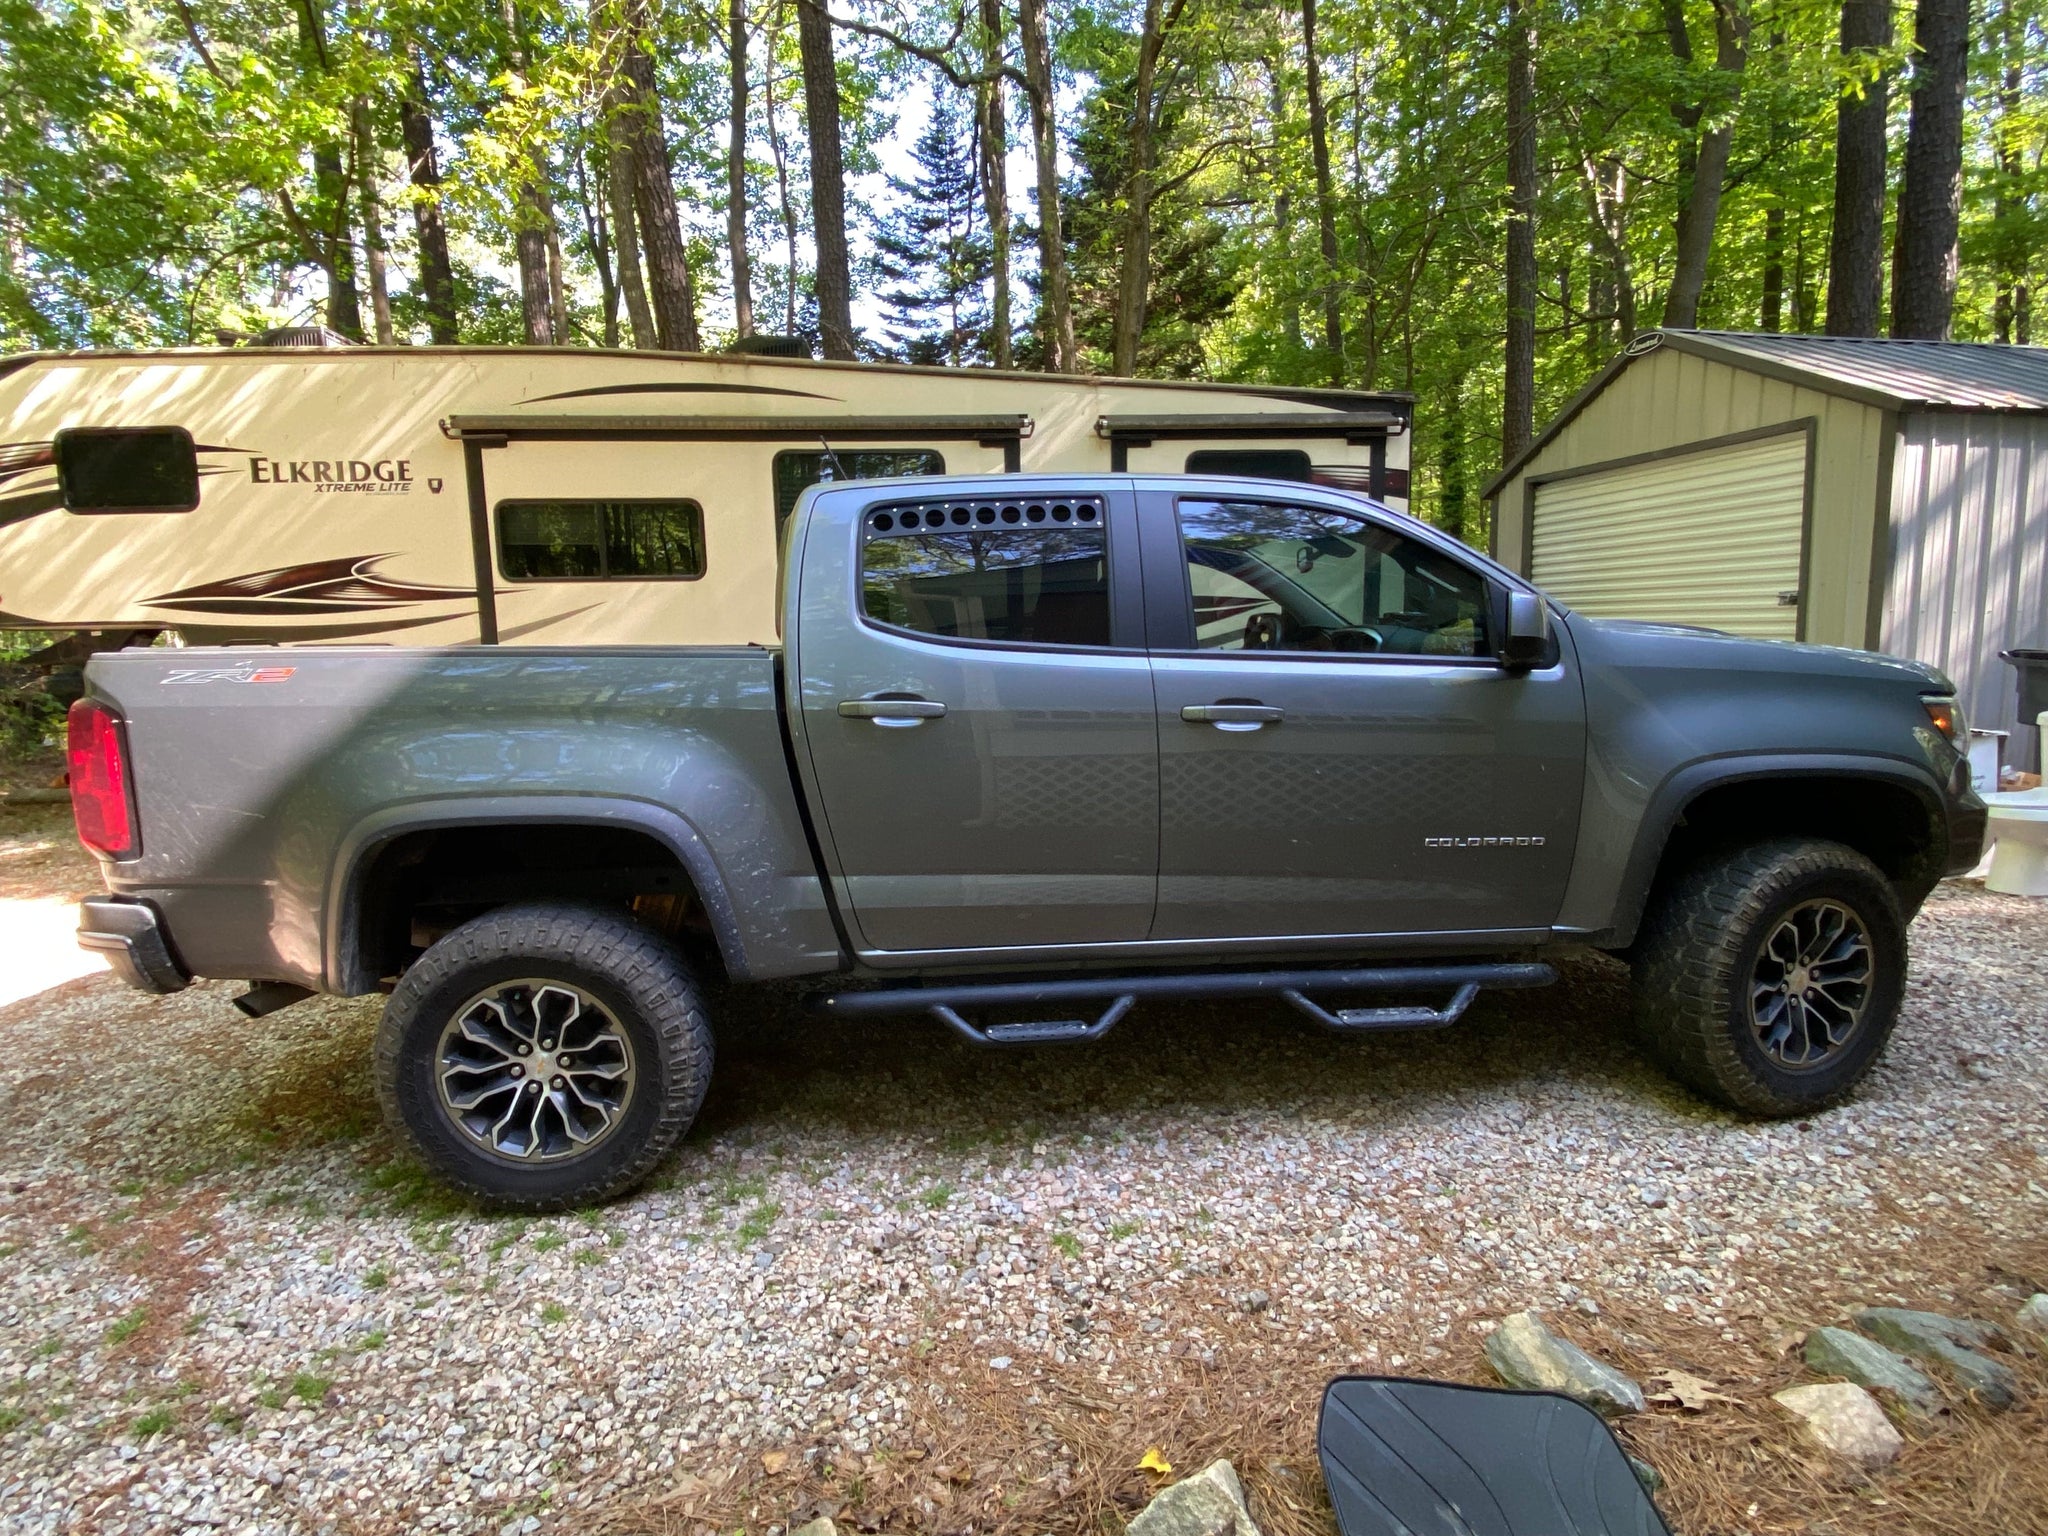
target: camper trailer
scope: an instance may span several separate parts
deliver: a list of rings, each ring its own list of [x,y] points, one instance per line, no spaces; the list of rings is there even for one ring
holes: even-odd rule
[[[801,491],[820,480],[995,472],[1189,471],[1301,480],[1352,488],[1405,508],[1411,400],[1403,395],[1049,376],[750,356],[518,348],[264,348],[29,355],[0,360],[0,627],[179,637],[190,643],[349,641],[433,647],[502,641],[574,646],[775,643],[780,532]]]

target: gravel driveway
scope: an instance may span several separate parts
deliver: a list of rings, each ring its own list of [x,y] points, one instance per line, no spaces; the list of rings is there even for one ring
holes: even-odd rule
[[[0,1530],[535,1531],[641,1518],[682,1530],[698,1496],[761,1528],[790,1514],[774,1498],[831,1474],[850,1508],[884,1497],[895,1529],[990,1529],[1024,1498],[1100,1493],[1104,1445],[1161,1443],[1176,1460],[1261,1434],[1298,1446],[1321,1378],[1349,1367],[1474,1375],[1479,1327],[1510,1309],[1539,1305],[1633,1369],[1685,1338],[1690,1368],[1725,1381],[1772,1368],[1775,1336],[1852,1303],[1938,1300],[1954,1252],[2014,1252],[2048,1223],[2048,907],[1949,884],[1915,925],[1914,984],[1893,1050],[1857,1103],[1806,1123],[1746,1124],[1700,1105],[1639,1064],[1621,1036],[1621,970],[1589,956],[1551,992],[1493,997],[1445,1034],[1330,1041],[1278,1006],[1147,1007],[1098,1047],[976,1054],[921,1022],[834,1029],[798,1021],[787,996],[736,998],[704,1120],[650,1188],[610,1208],[541,1221],[478,1217],[450,1204],[393,1149],[366,1084],[376,1000],[308,1002],[256,1023],[233,1012],[222,984],[150,1000],[94,975],[0,1010]],[[1269,1511],[1315,1504],[1305,1466],[1271,1458],[1250,1470]],[[0,825],[0,854],[51,831],[19,816]],[[79,869],[45,849],[43,876],[60,890]]]

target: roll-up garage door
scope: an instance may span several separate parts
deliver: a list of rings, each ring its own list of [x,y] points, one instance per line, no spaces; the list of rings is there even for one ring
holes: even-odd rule
[[[1533,502],[1531,580],[1571,607],[1592,616],[1702,625],[1748,637],[1797,639],[1807,448],[1806,433],[1790,433],[1537,484]]]

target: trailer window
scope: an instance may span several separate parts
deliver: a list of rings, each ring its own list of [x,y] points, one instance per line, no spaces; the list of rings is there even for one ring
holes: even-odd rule
[[[547,581],[693,579],[704,574],[702,507],[693,500],[587,501],[500,501],[497,510],[499,568],[506,579]]]
[[[823,451],[785,450],[774,455],[773,476],[778,534],[805,488],[825,480],[862,480],[924,475],[941,475],[946,472],[943,455],[935,449],[837,449],[829,455],[831,473],[827,475],[828,455]]]
[[[54,453],[64,508],[80,514],[176,513],[194,510],[199,504],[199,478],[195,446],[189,433],[179,426],[131,429],[66,429],[55,434]]]
[[[1184,467],[1187,473],[1248,477],[1306,482],[1312,479],[1312,466],[1308,453],[1299,450],[1218,449],[1193,451],[1187,456]]]

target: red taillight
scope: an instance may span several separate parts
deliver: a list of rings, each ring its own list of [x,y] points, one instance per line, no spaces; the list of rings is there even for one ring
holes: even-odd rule
[[[81,841],[90,848],[117,858],[127,858],[137,852],[121,721],[108,706],[91,699],[80,699],[71,706],[67,719],[69,782],[76,825]]]

